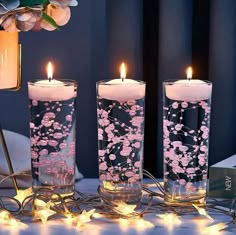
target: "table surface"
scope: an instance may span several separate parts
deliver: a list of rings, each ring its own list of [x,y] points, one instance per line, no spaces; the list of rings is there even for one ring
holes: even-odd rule
[[[137,234],[160,235],[197,235],[201,234],[201,229],[211,224],[209,220],[204,217],[193,215],[189,215],[181,216],[181,224],[178,225],[168,226],[164,224],[162,219],[158,218],[155,213],[144,216],[144,219],[150,221],[155,225],[152,227],[146,228],[142,228],[135,226],[130,225],[127,227],[122,226],[114,220],[104,219],[105,218],[98,219],[94,219],[79,229],[65,224],[62,219],[50,220],[45,224],[43,224],[40,222],[32,222],[30,217],[29,219],[22,221],[28,224],[28,228],[19,230],[16,228],[11,228],[1,225],[0,230],[0,235],[69,235],[81,234],[86,235],[113,235],[126,234],[133,235]],[[76,184],[76,188],[81,192],[86,193],[95,193],[98,185],[98,179],[84,179]],[[211,215],[214,219],[214,223],[221,222],[227,222],[231,220],[231,217],[224,215],[215,213]],[[232,224],[226,231],[221,231],[216,234],[225,235],[236,235],[236,225]],[[10,193],[14,194],[12,190],[6,189],[0,189],[1,194],[10,194]]]

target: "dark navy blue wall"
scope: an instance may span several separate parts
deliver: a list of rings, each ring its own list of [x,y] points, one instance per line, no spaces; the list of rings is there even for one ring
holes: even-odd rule
[[[236,0],[177,0],[158,0],[154,1],[140,0],[79,0],[79,6],[72,9],[72,17],[69,23],[59,31],[49,32],[43,31],[36,33],[31,32],[21,33],[22,51],[22,89],[17,92],[0,92],[0,121],[4,128],[29,136],[28,124],[29,120],[27,93],[27,80],[46,77],[45,66],[49,59],[53,61],[56,67],[56,77],[78,80],[79,85],[78,98],[77,153],[77,161],[79,169],[88,177],[98,177],[97,162],[96,94],[96,81],[117,77],[119,64],[123,59],[128,65],[128,77],[136,79],[144,79],[147,83],[147,87],[145,153],[145,167],[157,176],[162,177],[162,104],[161,85],[163,80],[183,77],[186,66],[192,62],[195,69],[195,76],[212,81],[213,85],[212,113],[210,151],[210,165],[228,157],[236,152],[236,146],[234,142],[234,135],[236,128],[234,120],[234,106],[236,81],[235,77],[236,69],[235,65],[236,57],[235,43],[236,39]]]
[[[29,117],[27,93],[27,81],[33,79],[39,79],[46,78],[45,66],[50,59],[55,64],[55,78],[73,79],[78,81],[78,106],[77,139],[77,164],[80,171],[87,177],[98,177],[97,160],[97,139],[96,116],[96,81],[110,78],[118,76],[119,63],[124,59],[130,66],[129,73],[129,77],[141,79],[141,67],[142,55],[141,40],[142,36],[141,27],[142,18],[141,14],[142,10],[142,0],[117,0],[113,1],[105,0],[79,0],[79,6],[72,9],[72,17],[68,24],[59,31],[49,32],[46,31],[21,33],[20,37],[22,45],[22,87],[19,92],[0,91],[0,121],[4,129],[14,131],[29,136]],[[117,11],[118,4],[123,8],[123,14],[120,15]],[[110,22],[117,22],[117,28]],[[115,43],[120,40],[119,44]]]

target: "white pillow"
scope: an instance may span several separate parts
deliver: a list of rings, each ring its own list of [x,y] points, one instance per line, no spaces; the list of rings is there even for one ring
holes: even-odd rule
[[[7,145],[11,160],[14,169],[14,173],[27,172],[31,174],[31,167],[30,146],[30,139],[20,134],[6,130],[3,130],[4,135]],[[4,153],[2,147],[1,143],[0,145],[0,181],[3,177],[3,175],[9,175],[9,172],[8,167]],[[19,187],[30,187],[32,184],[32,178],[30,177],[17,177],[17,182]],[[0,187],[13,187],[11,179],[7,180],[5,180],[1,185],[0,183]],[[75,175],[76,180],[83,178],[83,176],[78,170],[76,166],[76,177]]]

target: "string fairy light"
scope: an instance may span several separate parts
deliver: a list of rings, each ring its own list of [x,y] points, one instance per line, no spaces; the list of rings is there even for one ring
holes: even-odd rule
[[[20,220],[14,218],[9,211],[4,210],[0,210],[0,224],[4,225],[8,225],[12,227],[25,228],[29,227],[25,224],[21,222],[20,221]]]
[[[78,229],[83,229],[83,227],[86,223],[90,223],[92,218],[98,219],[103,218],[114,220],[119,222],[120,226],[123,228],[132,226],[138,229],[147,229],[156,226],[149,221],[144,219],[146,214],[155,214],[165,223],[171,224],[171,226],[180,224],[181,222],[180,216],[185,215],[194,215],[197,209],[199,214],[213,221],[212,217],[208,215],[209,210],[232,217],[232,220],[228,223],[220,223],[205,227],[208,224],[202,225],[203,229],[199,228],[203,234],[208,232],[210,234],[215,232],[220,233],[221,230],[227,228],[228,224],[232,223],[236,223],[236,215],[233,209],[235,205],[235,200],[227,201],[231,203],[228,208],[224,207],[224,211],[220,206],[222,201],[212,200],[208,200],[205,209],[193,204],[193,207],[174,207],[163,203],[163,199],[165,194],[163,187],[151,174],[144,170],[145,173],[154,183],[148,185],[144,185],[144,190],[146,194],[144,197],[148,196],[149,200],[144,200],[141,202],[143,210],[136,210],[136,205],[129,205],[122,201],[108,202],[98,195],[87,195],[81,192],[76,191],[74,196],[66,198],[63,198],[52,189],[44,189],[31,193],[29,189],[19,191],[15,197],[6,197],[0,195],[0,224],[11,226],[12,227],[21,225],[20,220],[14,218],[11,214],[17,215],[20,219],[26,216],[32,216],[33,221],[40,220],[45,224],[51,216],[64,217],[65,223]],[[109,181],[106,187],[115,187]],[[18,209],[14,211],[7,208],[16,208],[16,205]],[[168,211],[172,211],[172,213],[165,213]],[[147,187],[149,185],[151,189]]]
[[[103,187],[106,189],[110,190],[114,190],[115,188],[113,184],[111,182],[107,181],[103,181]]]
[[[207,212],[204,208],[201,208],[194,204],[191,205],[195,208],[196,208],[196,209],[200,215],[202,215],[209,219],[209,220],[214,221],[214,220]]]
[[[50,201],[46,203],[41,200],[39,200],[37,199],[34,205],[36,206],[36,209],[33,210],[33,221],[40,220],[43,222],[41,223],[46,223],[49,217],[57,213],[55,211],[50,209],[51,205],[51,201]]]
[[[201,234],[211,235],[215,235],[219,234],[220,231],[228,227],[229,226],[225,223],[221,223],[223,222],[219,223],[206,227],[201,230]]]
[[[90,222],[91,220],[91,216],[94,214],[95,210],[96,209],[93,209],[88,211],[84,210],[83,211],[80,215],[78,215],[76,219],[77,225],[76,227],[77,229],[84,225],[86,223]]]
[[[180,225],[181,223],[180,217],[177,214],[173,213],[166,213],[164,214],[157,214],[156,216],[162,219],[162,223],[164,223],[170,231],[171,230],[172,230],[175,225]]]
[[[139,229],[142,229],[154,227],[154,224],[149,221],[142,219],[144,218],[136,217],[133,217],[129,218],[119,218],[118,221],[121,226],[125,227],[130,226],[130,225],[135,227]]]
[[[126,216],[130,214],[135,213],[135,210],[134,209],[138,206],[134,205],[129,205],[122,201],[119,201],[114,203],[116,206],[114,207],[114,211],[118,212],[119,214],[124,215]]]
[[[14,198],[16,199],[21,203],[29,196],[32,194],[32,187],[28,188],[24,190],[17,190],[17,193],[15,197]]]

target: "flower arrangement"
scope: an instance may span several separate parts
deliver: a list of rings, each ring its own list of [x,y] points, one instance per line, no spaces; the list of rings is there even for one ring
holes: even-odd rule
[[[70,18],[71,14],[70,7],[73,6],[77,6],[77,0],[0,0],[0,25],[5,31],[12,32],[26,31],[33,30],[38,31],[42,29],[51,31],[56,29],[60,26],[66,25]]]

